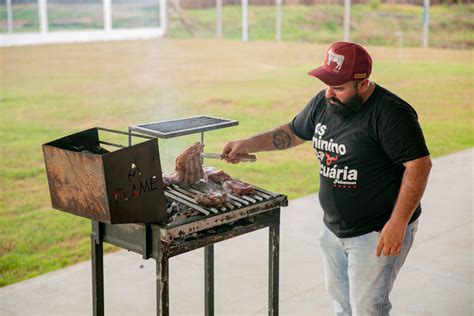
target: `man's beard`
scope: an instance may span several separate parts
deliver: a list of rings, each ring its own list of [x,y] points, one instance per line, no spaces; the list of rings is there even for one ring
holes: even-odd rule
[[[353,116],[360,112],[362,107],[363,101],[362,97],[358,93],[343,103],[336,98],[326,98],[326,102],[329,112],[339,117],[344,118],[348,118]],[[332,101],[333,103],[329,102]]]

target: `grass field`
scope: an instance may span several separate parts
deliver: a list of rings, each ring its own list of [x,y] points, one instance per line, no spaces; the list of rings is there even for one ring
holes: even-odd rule
[[[0,49],[1,70],[0,129],[1,150],[0,165],[0,287],[89,259],[90,221],[51,209],[41,147],[42,143],[94,126],[101,126],[124,130],[132,124],[204,114],[240,120],[239,126],[207,133],[206,140],[208,152],[217,152],[227,140],[250,135],[289,121],[323,85],[316,79],[306,75],[307,71],[321,63],[326,46],[303,43],[276,43],[268,41],[241,42],[229,40],[156,40],[8,48]],[[374,58],[373,80],[402,96],[417,109],[433,157],[437,157],[473,146],[473,114],[472,110],[473,84],[472,51],[410,48],[401,52],[393,48],[368,46]],[[317,163],[309,144],[284,152],[259,154],[259,163],[230,166],[212,162],[235,176],[274,191],[286,193],[291,199],[317,191]],[[174,157],[187,145],[199,137],[195,136],[159,142],[165,169],[171,170]]]

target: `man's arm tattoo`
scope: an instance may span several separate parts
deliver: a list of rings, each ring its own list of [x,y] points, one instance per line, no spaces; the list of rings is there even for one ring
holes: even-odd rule
[[[282,130],[279,130],[274,133],[273,134],[273,139],[272,141],[275,148],[280,150],[289,148],[291,146],[292,140],[291,136],[286,132]]]

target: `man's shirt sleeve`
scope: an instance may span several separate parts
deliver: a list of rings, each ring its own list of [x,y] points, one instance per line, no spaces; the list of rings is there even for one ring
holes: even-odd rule
[[[310,100],[309,102],[301,112],[295,116],[293,120],[289,124],[290,129],[292,130],[295,135],[304,140],[311,140],[313,136],[315,127],[315,113],[319,104],[321,101],[321,96],[324,96],[323,91],[322,91]]]
[[[430,154],[425,141],[424,136],[415,111],[410,105],[402,101],[397,100],[391,104],[390,109],[381,115],[378,126],[378,135],[381,145],[386,153],[395,164],[400,164],[426,156]]]

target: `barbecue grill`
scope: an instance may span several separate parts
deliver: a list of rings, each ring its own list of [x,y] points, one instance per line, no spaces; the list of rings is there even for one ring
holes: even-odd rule
[[[104,315],[103,262],[103,246],[104,242],[141,254],[144,259],[156,259],[157,283],[157,315],[169,315],[169,281],[168,268],[169,258],[204,246],[205,254],[205,315],[214,315],[214,243],[267,227],[269,227],[269,290],[268,295],[269,315],[278,315],[279,228],[280,207],[288,205],[286,196],[255,187],[254,193],[240,196],[228,193],[226,201],[220,208],[199,206],[195,200],[196,195],[212,190],[224,190],[220,184],[203,181],[184,187],[174,184],[164,187],[162,181],[157,138],[168,138],[199,133],[203,144],[205,131],[238,125],[237,121],[207,116],[200,116],[191,118],[129,126],[128,133],[101,128],[97,128],[74,134],[43,145],[47,173],[53,207],[77,215],[92,219],[91,249],[92,253],[93,315]],[[128,146],[101,140],[98,131],[128,135]],[[112,152],[96,152],[100,144],[120,148]],[[144,142],[133,144],[135,138],[146,138]],[[82,198],[77,198],[78,192],[82,192]],[[94,192],[84,195],[92,188]]]

